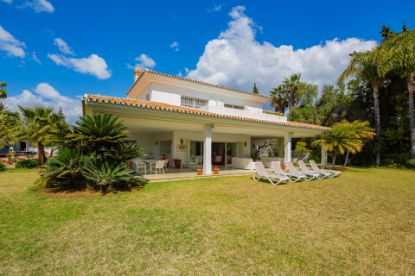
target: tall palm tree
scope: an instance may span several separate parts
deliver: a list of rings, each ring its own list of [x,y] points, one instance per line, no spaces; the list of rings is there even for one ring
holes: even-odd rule
[[[42,107],[38,106],[31,108],[26,108],[19,106],[20,111],[23,117],[23,127],[22,131],[21,138],[36,143],[38,148],[38,161],[39,165],[44,165],[47,159],[45,152],[45,144],[46,144],[53,140],[59,131],[59,126],[63,124],[64,118],[59,114],[53,112],[53,108],[47,107]]]
[[[279,111],[285,113],[287,106],[288,108],[288,112],[299,103],[308,103],[312,101],[313,97],[317,95],[317,86],[301,81],[301,74],[293,74],[288,78],[284,78],[283,83],[271,91],[271,98],[272,96],[271,104],[276,107],[276,111]]]
[[[0,99],[5,98],[7,98],[7,91],[6,87],[8,85],[4,82],[0,82]]]
[[[371,84],[372,91],[374,103],[375,127],[376,135],[377,139],[376,156],[376,164],[380,165],[381,155],[381,145],[380,141],[381,129],[381,118],[380,111],[379,94],[379,90],[384,81],[383,76],[378,71],[379,64],[382,58],[382,51],[379,50],[379,47],[377,47],[371,51],[363,52],[355,52],[351,55],[352,57],[350,63],[339,77],[338,82],[339,86],[344,87],[344,83],[348,78],[353,77],[367,81]]]
[[[414,104],[415,82],[414,78],[415,66],[415,29],[409,30],[409,31],[404,28],[402,33],[396,34],[389,37],[382,43],[382,49],[385,57],[382,61],[378,69],[378,70],[381,75],[385,75],[391,72],[398,73],[406,77],[408,94],[408,101],[409,121],[411,148],[411,158],[415,159],[415,121]]]

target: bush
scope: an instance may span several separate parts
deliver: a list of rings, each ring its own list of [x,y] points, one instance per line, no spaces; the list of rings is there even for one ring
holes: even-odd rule
[[[38,166],[38,164],[37,160],[33,159],[28,159],[26,160],[20,160],[16,162],[16,168],[34,168]]]
[[[0,171],[5,171],[6,169],[6,167],[4,163],[0,161]]]
[[[406,166],[411,169],[415,169],[415,159],[411,159],[406,162]]]

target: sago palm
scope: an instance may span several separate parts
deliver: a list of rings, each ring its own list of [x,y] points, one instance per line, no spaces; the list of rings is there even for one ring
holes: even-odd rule
[[[325,146],[328,152],[332,152],[333,155],[332,160],[332,166],[334,166],[336,162],[336,158],[338,154],[343,155],[347,152],[354,154],[361,151],[363,146],[363,141],[360,139],[356,139],[356,138],[353,132],[349,127],[345,127],[336,123],[330,130],[323,133],[320,138],[314,141],[313,146]]]
[[[86,115],[80,118],[73,127],[73,131],[66,136],[67,142],[74,144],[83,149],[84,153],[93,152],[99,152],[111,150],[115,146],[117,146],[124,141],[125,138],[128,137],[127,127],[116,117],[108,114],[98,114],[91,116]]]

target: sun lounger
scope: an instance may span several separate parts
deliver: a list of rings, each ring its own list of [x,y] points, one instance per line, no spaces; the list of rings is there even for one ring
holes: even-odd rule
[[[271,183],[273,185],[277,185],[284,182],[289,182],[289,178],[287,176],[273,173],[274,174],[269,174],[266,170],[262,162],[254,162],[256,174],[252,177],[254,181],[259,181],[260,179],[264,179]]]
[[[320,169],[314,160],[310,160],[310,165],[313,171],[321,173],[327,173],[331,175],[329,177],[331,178],[339,176],[342,173],[339,171],[323,169]]]
[[[285,164],[287,169],[287,173],[294,174],[301,176],[307,180],[315,179],[313,175],[308,175],[302,172],[296,168],[292,162],[287,161]]]
[[[319,172],[315,172],[315,171],[309,169],[304,162],[305,161],[300,160],[299,159],[298,164],[300,168],[301,172],[308,176],[310,180],[317,179],[321,179],[327,177],[329,177],[329,175],[325,173],[324,174]]]
[[[301,181],[306,180],[306,176],[300,173],[288,172],[290,171],[285,172],[282,170],[281,163],[280,161],[272,161],[271,163],[271,167],[273,170],[273,171],[275,174],[284,175],[290,178],[290,182],[297,182]]]

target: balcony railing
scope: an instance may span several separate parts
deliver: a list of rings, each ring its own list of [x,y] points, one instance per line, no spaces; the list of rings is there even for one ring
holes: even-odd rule
[[[224,107],[218,106],[207,106],[199,108],[202,110],[227,115],[243,117],[255,119],[272,121],[277,122],[285,122],[287,121],[287,117],[276,113],[274,114],[264,113],[263,111],[259,112],[252,111],[246,110],[242,110]]]

